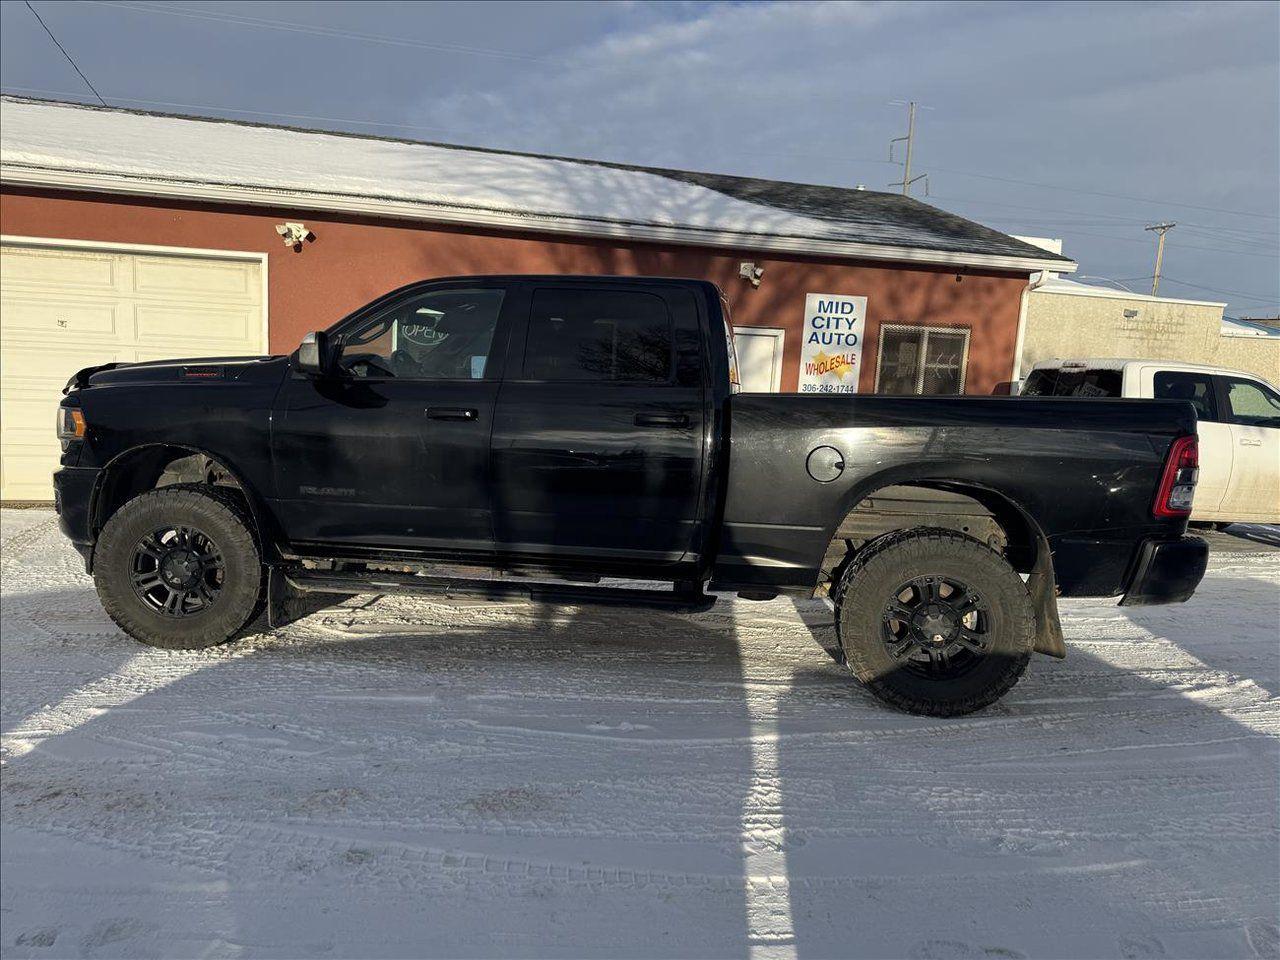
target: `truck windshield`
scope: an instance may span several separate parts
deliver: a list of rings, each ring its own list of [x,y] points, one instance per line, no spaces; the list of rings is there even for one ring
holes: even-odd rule
[[[1022,396],[1059,397],[1118,397],[1122,395],[1122,372],[1117,369],[1089,369],[1081,367],[1064,367],[1060,368],[1044,368],[1033,370],[1029,375],[1021,391]]]

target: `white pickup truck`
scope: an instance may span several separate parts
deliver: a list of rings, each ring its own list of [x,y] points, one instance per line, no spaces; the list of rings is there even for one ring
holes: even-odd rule
[[[1181,399],[1190,401],[1197,409],[1199,442],[1199,476],[1191,517],[1192,522],[1280,522],[1280,393],[1274,385],[1253,374],[1223,368],[1172,361],[1109,358],[1105,359],[1055,359],[1035,364],[1022,385],[1022,396],[1037,396]]]

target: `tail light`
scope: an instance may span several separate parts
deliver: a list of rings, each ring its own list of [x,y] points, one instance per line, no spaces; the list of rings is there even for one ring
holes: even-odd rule
[[[1191,512],[1194,492],[1198,476],[1198,439],[1196,435],[1178,437],[1171,445],[1166,457],[1157,497],[1153,507],[1153,515],[1162,518],[1187,517]]]

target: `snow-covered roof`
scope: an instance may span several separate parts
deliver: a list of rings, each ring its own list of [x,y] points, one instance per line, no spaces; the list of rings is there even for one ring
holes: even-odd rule
[[[1263,324],[1251,322],[1246,319],[1223,318],[1220,332],[1223,336],[1273,339],[1280,339],[1280,329]]]
[[[775,181],[164,114],[4,96],[0,101],[0,179],[11,184],[337,211],[502,228],[872,259],[969,266],[1016,271],[1074,271],[1074,262],[901,194]]]
[[[1156,303],[1161,302],[1224,308],[1226,303],[1190,299],[1156,296],[1109,287],[1105,287],[1059,277],[1055,277],[1035,287],[1033,291],[1038,292],[1110,299],[1140,301]]]

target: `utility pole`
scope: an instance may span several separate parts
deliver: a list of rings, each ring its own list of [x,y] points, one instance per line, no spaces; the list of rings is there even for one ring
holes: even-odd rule
[[[922,179],[926,180],[926,194],[927,192],[927,174],[912,178],[911,173],[914,139],[914,131],[917,106],[916,101],[909,101],[908,106],[908,132],[906,136],[890,139],[889,160],[895,163],[893,155],[893,143],[906,141],[906,150],[903,179],[901,181],[890,184],[890,186],[901,186],[903,196],[910,196],[910,187],[913,183]]]
[[[1163,222],[1147,226],[1143,229],[1158,233],[1158,244],[1151,292],[1153,296],[1157,295],[1162,268],[1163,253],[1165,242],[1165,234],[1176,226],[1176,222]]]
[[[913,151],[915,118],[916,114],[916,103],[912,100],[909,105],[908,132],[906,138],[906,150],[903,179],[903,194],[908,196],[911,180],[911,167]]]

